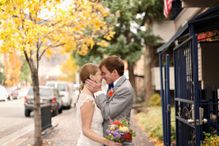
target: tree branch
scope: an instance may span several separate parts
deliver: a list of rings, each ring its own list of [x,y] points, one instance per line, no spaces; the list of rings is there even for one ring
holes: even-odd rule
[[[59,47],[65,45],[65,43],[60,43],[62,44],[53,45],[49,45],[48,47],[43,50],[39,57],[39,59],[40,61],[42,57],[48,48],[54,48]]]

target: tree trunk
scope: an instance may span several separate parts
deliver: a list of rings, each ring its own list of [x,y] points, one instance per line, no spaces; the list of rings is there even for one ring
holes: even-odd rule
[[[134,88],[136,94],[136,86],[135,82],[134,69],[134,65],[133,64],[128,62],[128,66],[129,76],[130,83],[131,83],[133,88]],[[138,97],[135,96],[134,102],[138,101],[137,100],[136,98]]]
[[[31,74],[32,82],[34,97],[34,145],[36,146],[40,146],[42,145],[41,128],[41,112],[40,103],[39,86],[38,69],[36,67],[32,67],[35,65],[30,65],[32,66],[31,69]]]
[[[39,86],[39,82],[38,73],[37,69],[33,71],[32,74],[33,91],[34,93],[34,115],[35,131],[35,146],[40,146],[42,145],[41,130],[41,112],[40,103]]]
[[[152,60],[151,53],[151,49],[154,49],[149,46],[147,44],[144,50],[144,83],[145,91],[145,95],[144,97],[146,102],[150,97],[151,97],[154,92],[152,82],[151,66]]]

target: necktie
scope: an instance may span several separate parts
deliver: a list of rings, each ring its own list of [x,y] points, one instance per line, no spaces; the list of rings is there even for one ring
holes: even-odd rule
[[[111,82],[108,86],[108,91],[113,88],[114,88],[113,82],[112,84]]]
[[[108,97],[112,97],[113,93],[113,87],[114,87],[113,83],[112,83],[108,85],[107,95]]]

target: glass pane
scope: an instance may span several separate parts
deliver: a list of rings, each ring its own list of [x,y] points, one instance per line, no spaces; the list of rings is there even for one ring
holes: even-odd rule
[[[52,90],[47,88],[40,88],[40,96],[47,97],[51,97],[52,95]],[[29,88],[28,95],[33,95],[33,89],[31,88],[30,90]]]
[[[58,88],[59,91],[67,91],[67,85],[63,84],[58,84],[57,88]]]

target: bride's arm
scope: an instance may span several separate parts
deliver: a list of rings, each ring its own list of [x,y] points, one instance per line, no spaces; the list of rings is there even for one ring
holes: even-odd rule
[[[81,114],[82,128],[83,134],[87,137],[95,141],[103,144],[109,146],[117,145],[119,146],[120,144],[112,142],[113,141],[110,141],[94,132],[91,128],[91,125],[94,112],[95,105],[94,105],[93,101],[89,101],[85,102],[81,107],[80,110]]]

